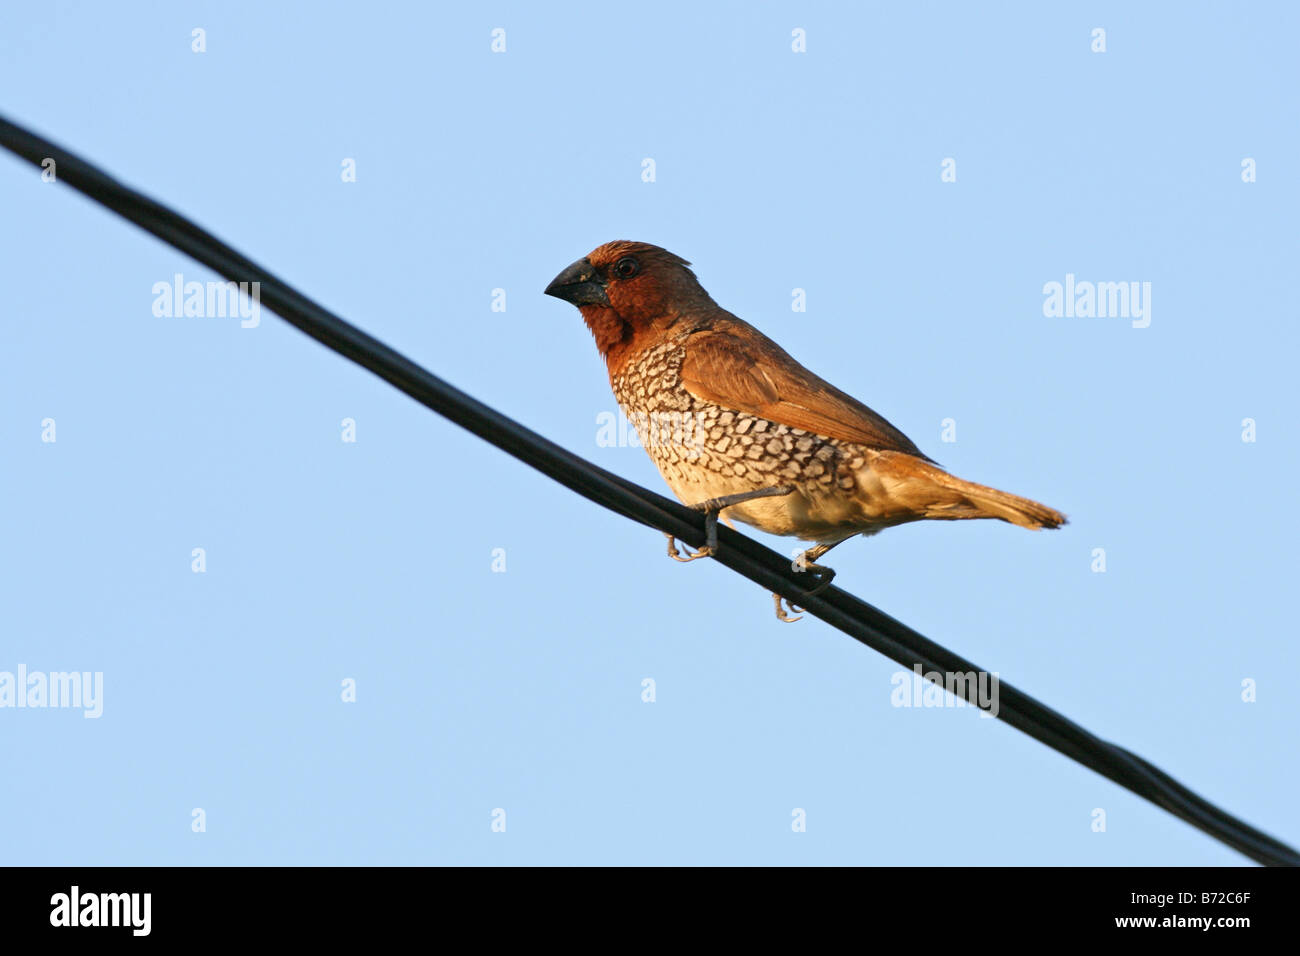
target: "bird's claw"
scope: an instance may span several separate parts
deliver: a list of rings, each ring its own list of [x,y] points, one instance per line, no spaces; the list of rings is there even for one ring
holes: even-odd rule
[[[779,593],[773,593],[777,619],[785,623],[793,623],[802,620],[802,616],[792,617],[787,614],[785,606],[785,600]],[[804,609],[790,603],[789,606],[790,612],[801,615]]]
[[[700,558],[712,556],[714,550],[707,544],[703,547],[693,552],[688,551],[684,557],[678,550],[676,538],[670,534],[666,534],[668,541],[667,552],[669,557],[679,562],[686,563]]]
[[[834,569],[810,562],[802,561],[797,563],[800,572],[814,572],[815,582],[812,587],[805,590],[807,595],[816,595],[822,593],[832,582],[836,575]]]
[[[718,548],[717,525],[721,511],[730,506],[756,498],[787,495],[795,491],[794,486],[786,485],[752,491],[709,499],[691,506],[705,514],[705,524],[706,540],[704,546],[683,556],[678,551],[675,537],[666,533],[668,540],[668,555],[675,560],[683,563],[715,555]]]
[[[804,592],[808,597],[822,593],[832,582],[836,573],[833,569],[815,563],[807,557],[815,548],[798,556],[793,565],[794,570],[799,573],[813,572],[815,583]],[[791,617],[786,611],[784,600],[781,595],[773,593],[778,620],[789,624],[803,619],[801,617]],[[805,609],[790,602],[789,607],[791,613],[803,614]],[[826,550],[816,551],[816,556],[824,554]]]

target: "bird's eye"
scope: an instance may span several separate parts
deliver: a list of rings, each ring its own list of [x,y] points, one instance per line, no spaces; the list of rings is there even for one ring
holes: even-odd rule
[[[627,279],[632,277],[637,274],[639,267],[637,262],[632,256],[625,256],[617,261],[614,267],[614,272],[617,277],[621,279]]]

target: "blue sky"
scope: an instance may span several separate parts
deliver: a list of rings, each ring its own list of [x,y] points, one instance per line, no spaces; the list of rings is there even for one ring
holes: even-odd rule
[[[1039,5],[576,4],[561,17],[530,4],[367,6],[251,3],[7,5],[0,13],[0,109],[198,221],[319,301],[452,382],[577,453],[659,491],[664,485],[642,449],[599,445],[597,418],[615,408],[603,367],[576,310],[540,291],[569,262],[614,237],[654,241],[689,259],[714,299],[767,332],[810,368],[877,409],[955,474],[1039,499],[1071,515],[1065,530],[1032,534],[999,522],[924,523],[842,545],[831,560],[842,585],[1284,840],[1298,842],[1294,602],[1297,129],[1296,10],[1286,5],[1063,4]],[[1,337],[0,671],[103,673],[102,716],[55,708],[0,708],[2,862],[22,864],[1240,864],[1246,859],[1009,727],[965,709],[892,707],[894,665],[815,620],[779,625],[765,593],[713,563],[670,563],[658,534],[604,512],[446,422],[277,320],[155,317],[154,283],[216,276],[7,154],[0,156],[0,257],[6,292]],[[1150,283],[1150,320],[1044,316],[1045,284],[1075,281]]]

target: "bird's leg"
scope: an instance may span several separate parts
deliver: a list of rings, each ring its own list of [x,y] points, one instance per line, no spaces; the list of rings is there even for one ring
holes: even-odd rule
[[[813,587],[807,590],[807,594],[812,595],[820,593],[830,585],[835,576],[835,570],[814,563],[841,542],[827,544],[819,544],[801,553],[792,563],[795,572],[815,571],[817,579]],[[783,622],[791,623],[803,619],[800,617],[790,617],[787,613],[781,595],[773,593],[777,618]],[[792,613],[799,613],[804,610],[790,602],[789,608]]]
[[[796,488],[792,485],[782,485],[708,499],[690,506],[705,513],[706,544],[701,548],[684,556],[678,552],[675,536],[666,533],[668,540],[668,555],[678,561],[687,562],[714,554],[717,549],[717,522],[719,513],[728,507],[748,501],[766,497],[783,496],[793,493]]]
[[[814,571],[817,579],[813,587],[808,590],[808,594],[816,594],[821,592],[830,585],[836,573],[833,569],[814,563],[843,541],[830,544],[820,544],[805,551],[795,559],[793,563],[796,571],[801,572]]]

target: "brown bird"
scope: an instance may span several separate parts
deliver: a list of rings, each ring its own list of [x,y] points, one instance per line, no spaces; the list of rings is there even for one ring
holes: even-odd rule
[[[828,585],[835,572],[814,563],[833,547],[856,534],[868,535],[910,521],[995,518],[1030,529],[1060,527],[1066,516],[1034,501],[961,479],[946,472],[879,414],[809,371],[757,329],[718,306],[700,284],[687,261],[662,248],[642,242],[614,241],[600,246],[561,272],[544,291],[578,306],[607,365],[614,396],[640,435],[644,446],[678,499],[707,513],[707,545],[683,558],[669,535],[669,556],[688,562],[716,551],[716,519],[732,517],[767,532],[818,542],[795,561],[797,569],[815,571],[814,593]],[[774,594],[778,618],[789,621],[780,597]]]

